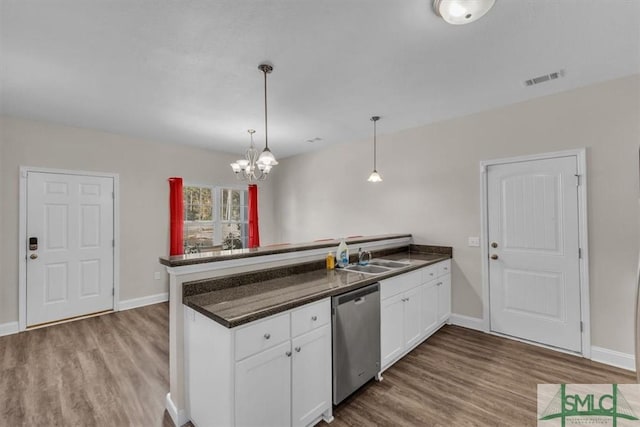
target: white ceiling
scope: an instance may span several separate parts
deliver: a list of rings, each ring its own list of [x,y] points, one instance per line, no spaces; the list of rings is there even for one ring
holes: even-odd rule
[[[383,134],[640,72],[640,0],[498,0],[488,15],[469,25],[451,26],[433,14],[430,0],[227,0],[205,1],[148,0],[1,0],[0,113],[114,132],[155,140],[196,145],[239,154],[248,146],[247,128],[255,128],[257,141],[263,142],[263,80],[257,64],[267,60],[275,66],[269,78],[269,145],[278,158],[354,140],[371,138],[372,125],[368,117],[380,114],[379,133]],[[565,78],[525,88],[524,79],[564,69]],[[322,141],[305,142],[318,136]]]

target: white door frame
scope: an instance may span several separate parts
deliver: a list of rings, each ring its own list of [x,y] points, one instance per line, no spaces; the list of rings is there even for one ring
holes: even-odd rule
[[[114,187],[114,198],[113,202],[114,216],[113,215],[114,239],[113,269],[114,287],[113,310],[118,312],[119,306],[119,289],[120,277],[119,273],[120,269],[119,261],[120,255],[120,248],[119,229],[120,225],[119,210],[119,175],[115,173],[111,173],[43,168],[39,167],[21,166],[20,171],[19,194],[19,236],[18,240],[19,268],[19,331],[23,331],[26,329],[27,301],[26,290],[27,286],[26,275],[26,269],[27,253],[26,249],[27,229],[27,172],[34,172],[73,175],[79,175],[112,178]]]
[[[579,245],[581,249],[582,256],[579,262],[581,320],[583,328],[582,333],[582,357],[591,358],[590,317],[589,274],[589,261],[587,215],[587,187],[586,148],[570,150],[490,160],[480,162],[481,184],[481,241],[482,277],[483,323],[483,329],[487,334],[491,332],[490,318],[489,279],[488,221],[488,191],[487,168],[493,165],[566,157],[575,156],[580,183],[578,187],[578,211]]]

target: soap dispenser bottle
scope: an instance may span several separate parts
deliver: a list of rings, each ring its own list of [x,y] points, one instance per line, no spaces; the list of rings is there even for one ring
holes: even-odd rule
[[[347,245],[343,238],[341,240],[337,250],[336,255],[338,266],[341,268],[347,267],[349,263],[349,250]]]

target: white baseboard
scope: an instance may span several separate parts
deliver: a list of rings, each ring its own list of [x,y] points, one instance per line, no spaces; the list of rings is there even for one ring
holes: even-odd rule
[[[169,297],[168,292],[137,298],[125,300],[120,301],[118,305],[118,310],[121,311],[149,305],[168,301]]]
[[[0,336],[2,336],[14,334],[19,332],[19,323],[16,321],[12,322],[9,322],[1,324],[0,325]]]
[[[165,401],[165,406],[167,411],[171,417],[173,421],[175,426],[179,427],[185,424],[189,421],[186,416],[184,410],[178,411],[173,401],[172,401],[170,393],[167,393]]]
[[[634,355],[599,347],[593,346],[591,348],[591,360],[613,366],[628,370],[635,371],[635,359]]]
[[[484,323],[483,319],[453,313],[449,319],[450,324],[480,331],[484,331]]]

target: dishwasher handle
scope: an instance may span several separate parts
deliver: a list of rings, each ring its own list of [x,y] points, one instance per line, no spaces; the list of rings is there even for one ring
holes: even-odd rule
[[[379,292],[379,283],[374,283],[374,284],[337,296],[332,298],[332,306],[335,307],[349,302],[355,300],[355,304],[363,303],[365,300],[364,296]]]

